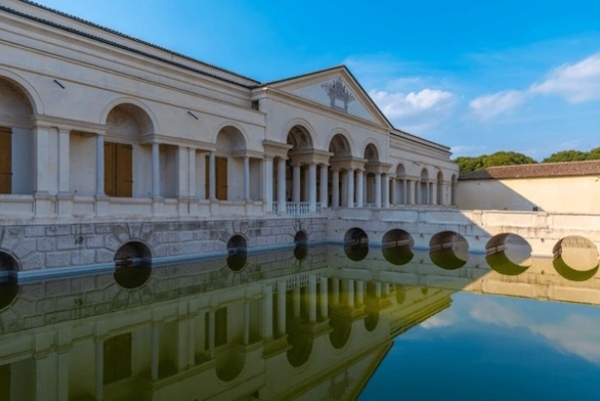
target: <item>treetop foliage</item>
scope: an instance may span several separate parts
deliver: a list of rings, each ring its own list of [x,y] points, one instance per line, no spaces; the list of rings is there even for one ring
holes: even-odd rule
[[[454,160],[459,166],[461,175],[474,171],[484,169],[488,167],[509,165],[528,164],[537,163],[534,159],[522,153],[509,151],[501,151],[488,155],[482,155],[475,157],[459,157]],[[575,150],[568,150],[557,152],[542,160],[543,163],[556,162],[582,161],[589,160],[600,160],[600,147],[596,147],[587,152]]]

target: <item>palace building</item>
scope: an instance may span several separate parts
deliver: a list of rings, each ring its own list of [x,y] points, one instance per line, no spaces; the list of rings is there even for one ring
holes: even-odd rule
[[[419,138],[394,127],[344,65],[272,82],[260,82],[25,0],[5,0],[0,5],[0,213],[3,226],[22,227],[51,223],[180,221],[289,218],[326,219],[328,210],[343,208],[388,209],[406,207],[449,207],[454,205],[458,168],[451,160],[448,147]],[[11,244],[0,243],[0,250],[19,260]]]

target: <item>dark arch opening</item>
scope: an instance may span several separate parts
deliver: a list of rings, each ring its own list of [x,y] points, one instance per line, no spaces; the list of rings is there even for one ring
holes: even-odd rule
[[[433,263],[439,267],[449,270],[457,269],[465,265],[468,259],[468,243],[462,235],[451,231],[446,231],[435,234],[430,241],[430,257]]]
[[[116,269],[114,273],[115,280],[120,287],[127,289],[134,289],[140,287],[148,281],[153,271],[147,262],[151,259],[151,251],[144,243],[133,241],[122,245],[116,253],[114,259],[116,265]]]
[[[352,228],[345,233],[344,240],[344,249],[346,256],[350,259],[354,261],[361,261],[367,256],[369,251],[368,246],[368,237],[364,230],[357,228]]]
[[[288,335],[288,341],[291,347],[287,352],[287,359],[291,366],[295,367],[299,367],[305,364],[310,357],[313,347],[313,341],[309,334],[303,333],[297,327],[295,330],[291,330]]]
[[[239,271],[245,267],[247,263],[247,242],[245,238],[238,234],[230,238],[227,244],[228,257],[227,258],[227,264],[230,269],[234,271]]]
[[[295,246],[294,251],[294,255],[297,260],[302,261],[307,257],[308,253],[308,234],[303,230],[301,230],[296,233],[294,240]]]
[[[403,285],[396,285],[395,288],[395,294],[396,300],[399,305],[403,304],[406,298],[406,287]]]
[[[17,297],[19,292],[20,286],[13,282],[2,282],[0,285],[0,311],[10,306]]]
[[[383,236],[382,243],[382,252],[385,259],[389,262],[395,265],[403,265],[409,263],[412,259],[414,255],[412,249],[413,249],[414,241],[409,233],[400,229],[394,229],[389,231]]]
[[[246,360],[245,352],[232,347],[232,348],[223,351],[216,356],[215,367],[216,374],[219,379],[224,382],[230,382],[239,376],[245,366]]]
[[[493,270],[501,274],[508,275],[518,275],[526,271],[531,266],[531,247],[527,241],[518,235],[509,233],[503,233],[493,237],[486,243],[486,261]]]
[[[335,349],[340,349],[344,347],[347,343],[350,337],[352,327],[351,326],[351,320],[339,318],[335,319],[332,318],[330,321],[330,326],[334,330],[329,333],[330,342]]]
[[[568,236],[557,242],[553,249],[554,260],[553,265],[556,271],[565,278],[572,281],[585,281],[593,277],[597,274],[599,267],[598,259],[599,255],[596,245],[587,238],[579,236]]]
[[[364,320],[364,324],[367,331],[371,332],[375,330],[376,329],[379,322],[379,313],[377,312],[367,312],[367,316]]]

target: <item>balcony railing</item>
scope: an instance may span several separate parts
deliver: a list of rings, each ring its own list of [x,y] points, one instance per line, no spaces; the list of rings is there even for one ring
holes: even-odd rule
[[[292,216],[305,216],[310,214],[309,207],[309,202],[286,202],[286,214]],[[273,202],[273,208],[274,214],[280,212],[278,202]],[[318,202],[316,205],[316,213],[319,214],[321,213],[321,206]]]

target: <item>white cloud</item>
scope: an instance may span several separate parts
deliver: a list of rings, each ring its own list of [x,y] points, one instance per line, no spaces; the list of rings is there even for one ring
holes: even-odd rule
[[[441,111],[439,109],[445,109],[451,106],[455,102],[455,97],[452,93],[440,90],[427,88],[417,92],[404,93],[400,92],[390,92],[378,90],[372,90],[369,94],[385,115],[392,120],[399,120],[403,118],[410,117],[427,112]]]
[[[433,316],[421,323],[420,327],[424,329],[431,329],[447,327],[451,326],[455,324],[460,321],[458,314],[457,315],[453,309],[447,309],[441,313]]]
[[[541,83],[532,85],[529,91],[532,93],[550,95],[558,95],[563,96],[569,103],[580,103],[593,100],[600,98],[600,52],[572,65],[567,64],[557,68],[551,72],[546,80]]]
[[[525,92],[513,90],[507,90],[488,95],[481,96],[474,99],[469,103],[470,109],[479,117],[483,119],[489,119],[498,115],[512,110],[525,102],[527,95]]]

